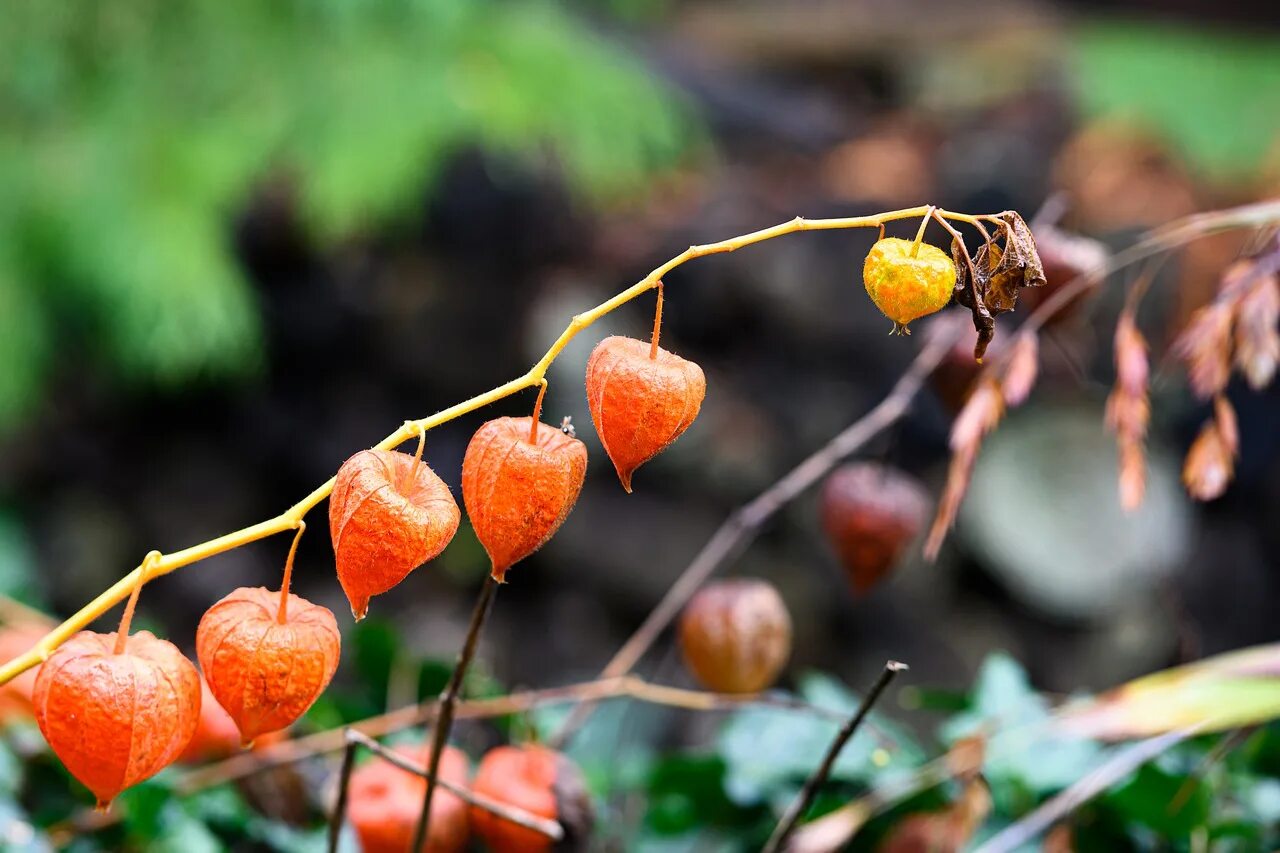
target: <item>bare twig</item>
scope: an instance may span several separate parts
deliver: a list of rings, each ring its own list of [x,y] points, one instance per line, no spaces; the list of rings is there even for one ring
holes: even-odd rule
[[[1030,841],[1054,823],[1081,806],[1093,797],[1117,783],[1139,767],[1191,735],[1195,729],[1183,729],[1140,741],[1115,753],[1111,759],[1015,823],[1007,827],[979,847],[975,853],[1005,853],[1017,849]]]
[[[491,610],[499,582],[490,574],[486,579],[476,603],[466,637],[451,677],[439,700],[427,768],[426,785],[422,809],[417,825],[411,850],[421,850],[428,836],[430,817],[430,808],[436,785],[440,760],[452,726],[456,705],[464,677],[473,659],[483,627]],[[533,420],[536,427],[537,420],[536,415]]]
[[[633,675],[550,688],[519,692],[497,697],[458,702],[454,719],[482,719],[521,713],[548,705],[627,698],[652,704],[698,711],[734,710],[755,707],[766,707],[792,711],[835,722],[844,722],[845,714],[783,694],[723,694],[652,684]],[[399,709],[343,727],[326,730],[243,753],[190,772],[179,780],[176,787],[182,794],[188,794],[270,769],[343,749],[346,729],[351,728],[368,737],[379,737],[423,723],[434,716],[436,708],[433,703],[426,706],[415,705]]]
[[[715,532],[636,631],[613,656],[601,673],[602,678],[618,677],[629,673],[680,612],[692,595],[719,569],[743,551],[756,537],[764,525],[783,508],[827,474],[838,464],[904,415],[926,378],[940,362],[958,336],[954,335],[937,335],[927,343],[887,396],[877,405],[754,499],[730,515]],[[563,746],[589,717],[593,709],[589,702],[579,706],[550,741],[553,746]]]
[[[841,751],[856,731],[880,696],[898,673],[907,669],[906,665],[896,661],[889,661],[860,705],[833,739],[820,765],[806,781],[801,791],[785,813],[763,849],[764,853],[777,853],[812,803],[819,789],[825,782]]]
[[[353,770],[357,743],[349,740],[345,745],[341,768],[339,773],[336,800],[330,820],[327,850],[331,853],[337,853],[347,805],[350,779]]]
[[[440,778],[435,781],[441,788],[455,795],[470,805],[480,808],[510,822],[538,833],[555,842],[564,839],[564,828],[556,821],[498,801],[472,791],[465,786],[452,783],[448,779]],[[362,746],[397,767],[429,781],[430,775],[425,767],[384,746],[375,740],[353,729],[346,729],[345,734],[348,744]]]

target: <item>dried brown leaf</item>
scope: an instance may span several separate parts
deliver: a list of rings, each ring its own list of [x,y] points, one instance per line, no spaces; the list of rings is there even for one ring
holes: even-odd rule
[[[1274,274],[1258,277],[1240,301],[1236,320],[1235,337],[1236,348],[1235,363],[1253,389],[1258,390],[1270,383],[1280,362],[1280,333],[1277,329],[1277,323],[1280,319],[1280,281]]]
[[[1232,329],[1235,310],[1233,301],[1218,300],[1197,310],[1175,344],[1175,352],[1186,365],[1189,382],[1194,393],[1202,399],[1208,399],[1225,388],[1230,374],[1232,351]]]
[[[958,273],[954,293],[956,300],[971,311],[978,338],[975,347],[975,358],[981,360],[988,344],[994,335],[994,317],[1014,309],[1021,288],[1045,285],[1045,273],[1030,230],[1020,215],[1013,211],[1007,211],[995,217],[998,232],[995,239],[984,244],[972,258],[972,266],[962,241],[953,238],[952,255]]]
[[[997,426],[1004,412],[1004,402],[999,386],[994,380],[986,379],[977,386],[954,421],[950,437],[950,447],[956,454],[967,449],[975,453],[983,437]]]
[[[1145,498],[1146,470],[1145,441],[1150,415],[1148,396],[1149,367],[1146,340],[1137,328],[1132,311],[1127,309],[1121,313],[1116,326],[1114,355],[1117,373],[1116,384],[1106,403],[1105,422],[1116,435],[1119,461],[1119,498],[1122,509],[1127,512],[1137,511]]]
[[[1205,424],[1187,455],[1183,470],[1183,480],[1189,494],[1198,500],[1207,501],[1215,499],[1224,493],[1234,474],[1234,456],[1223,436],[1216,420],[1211,420]]]
[[[998,215],[1005,247],[999,251],[992,245],[989,259],[992,263],[989,287],[983,298],[993,315],[1012,310],[1016,305],[1019,290],[1024,287],[1037,287],[1046,284],[1046,278],[1041,260],[1037,251],[1034,237],[1022,217],[1016,211],[1006,211]]]
[[[1003,375],[1001,385],[1004,401],[1010,407],[1016,407],[1026,400],[1035,384],[1038,373],[1038,336],[1033,332],[1025,332],[1018,335]]]
[[[1136,511],[1142,504],[1145,497],[1146,471],[1146,463],[1144,445],[1140,442],[1121,440],[1118,445],[1120,462],[1119,471],[1119,496],[1122,509],[1130,513]]]
[[[1126,310],[1119,316],[1114,339],[1114,356],[1117,373],[1117,385],[1132,394],[1146,396],[1149,374],[1148,350],[1146,339],[1137,328],[1132,311]]]
[[[1237,417],[1234,409],[1225,396],[1220,395],[1215,398],[1214,405],[1214,418],[1217,429],[1224,446],[1233,458],[1238,457],[1240,443]]]
[[[949,466],[946,484],[939,502],[938,508],[923,549],[924,556],[929,562],[935,561],[947,534],[953,525],[960,505],[967,490],[971,478],[976,455],[976,448],[954,453]]]
[[[983,299],[985,280],[979,268],[973,262],[962,242],[958,239],[953,239],[951,247],[953,260],[957,273],[954,296],[957,302],[971,311],[974,327],[978,334],[974,350],[974,357],[980,363],[994,334],[994,320]]]
[[[981,735],[974,735],[960,739],[955,742],[945,756],[945,763],[948,773],[952,776],[962,781],[968,781],[978,775],[982,768],[985,760],[987,748],[987,739]]]

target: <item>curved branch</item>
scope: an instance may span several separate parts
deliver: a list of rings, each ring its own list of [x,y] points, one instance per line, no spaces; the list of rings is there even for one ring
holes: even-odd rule
[[[796,218],[774,226],[710,244],[692,246],[653,270],[642,280],[595,307],[576,316],[537,363],[525,374],[490,390],[422,419],[408,421],[376,445],[375,449],[392,449],[425,431],[541,383],[550,365],[574,337],[594,322],[656,286],[665,274],[693,259],[727,252],[799,231],[833,230],[881,226],[887,222],[923,216],[930,206],[918,206],[869,216],[819,219]],[[332,477],[280,515],[171,554],[160,555],[150,566],[146,578],[153,579],[220,553],[224,553],[278,533],[295,530],[299,521],[330,494],[335,481]],[[143,574],[141,566],[131,571],[40,640],[32,649],[0,666],[0,686],[45,660],[54,650],[128,596]],[[979,216],[938,210],[940,215],[956,221],[977,224]]]

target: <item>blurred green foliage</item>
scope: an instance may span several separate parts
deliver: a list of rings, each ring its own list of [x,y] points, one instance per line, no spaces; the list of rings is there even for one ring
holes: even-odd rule
[[[559,165],[574,188],[594,197],[626,191],[679,155],[694,131],[679,102],[638,64],[555,4],[538,0],[284,0],[280,2],[163,0],[47,3],[18,0],[6,6],[0,47],[0,320],[0,428],[37,403],[51,367],[69,340],[93,342],[73,356],[103,361],[128,378],[167,383],[250,370],[261,357],[258,310],[230,248],[234,215],[269,178],[288,188],[315,240],[332,240],[412,214],[453,151],[475,145],[496,157]]]
[[[1139,122],[1167,135],[1195,166],[1213,178],[1237,179],[1253,177],[1267,151],[1275,153],[1280,142],[1280,36],[1264,32],[1247,34],[1182,25],[1107,20],[1080,27],[1076,41],[1075,82],[1085,111],[1096,116],[1114,116]]]

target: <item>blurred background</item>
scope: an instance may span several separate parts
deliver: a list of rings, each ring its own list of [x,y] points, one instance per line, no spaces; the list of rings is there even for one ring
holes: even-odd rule
[[[856,215],[927,203],[965,212],[1039,211],[1110,249],[1178,216],[1280,194],[1280,29],[1274,13],[1251,3],[819,0],[615,0],[572,3],[406,0],[179,3],[11,3],[0,26],[0,517],[0,591],[61,617],[73,612],[155,549],[173,551],[278,513],[409,417],[421,417],[523,373],[577,312],[610,297],[689,244],[713,241],[793,218]],[[1154,346],[1152,468],[1146,508],[1131,518],[1118,510],[1114,444],[1101,423],[1122,274],[1043,337],[1044,375],[1030,404],[1012,415],[986,446],[956,532],[935,566],[912,556],[871,593],[855,597],[821,531],[814,494],[787,509],[730,571],[773,580],[793,613],[797,640],[786,684],[815,669],[860,687],[891,657],[910,662],[912,685],[964,690],[989,652],[1005,650],[1048,692],[1095,691],[1156,668],[1277,637],[1280,395],[1232,387],[1244,444],[1236,482],[1220,501],[1193,506],[1177,481],[1181,458],[1205,415],[1161,353],[1249,236],[1232,234],[1199,241],[1163,264],[1141,318]],[[543,686],[590,678],[643,618],[723,518],[879,400],[918,350],[920,336],[895,339],[862,290],[860,268],[873,231],[792,236],[685,266],[667,278],[663,345],[703,366],[709,386],[701,417],[682,439],[637,474],[634,495],[624,495],[592,429],[581,381],[588,352],[605,334],[647,335],[653,299],[641,297],[582,334],[552,367],[545,420],[572,416],[592,460],[576,511],[550,545],[511,572],[481,646],[481,671],[504,687]],[[348,643],[339,677],[313,722],[333,725],[435,689],[453,655],[488,562],[466,524],[445,554],[372,603],[370,620],[352,628],[320,508],[301,544],[295,591],[337,612]],[[214,558],[148,585],[138,618],[189,651],[200,613],[234,586],[278,584],[287,536]],[[954,381],[943,379],[863,455],[916,473],[936,495],[945,472]],[[431,431],[425,458],[456,492],[464,445],[483,419],[530,410],[530,393]],[[696,743],[716,722],[637,712],[612,721],[614,740],[657,746]],[[691,684],[666,640],[641,669],[659,682]],[[1017,321],[999,318],[997,344]]]

